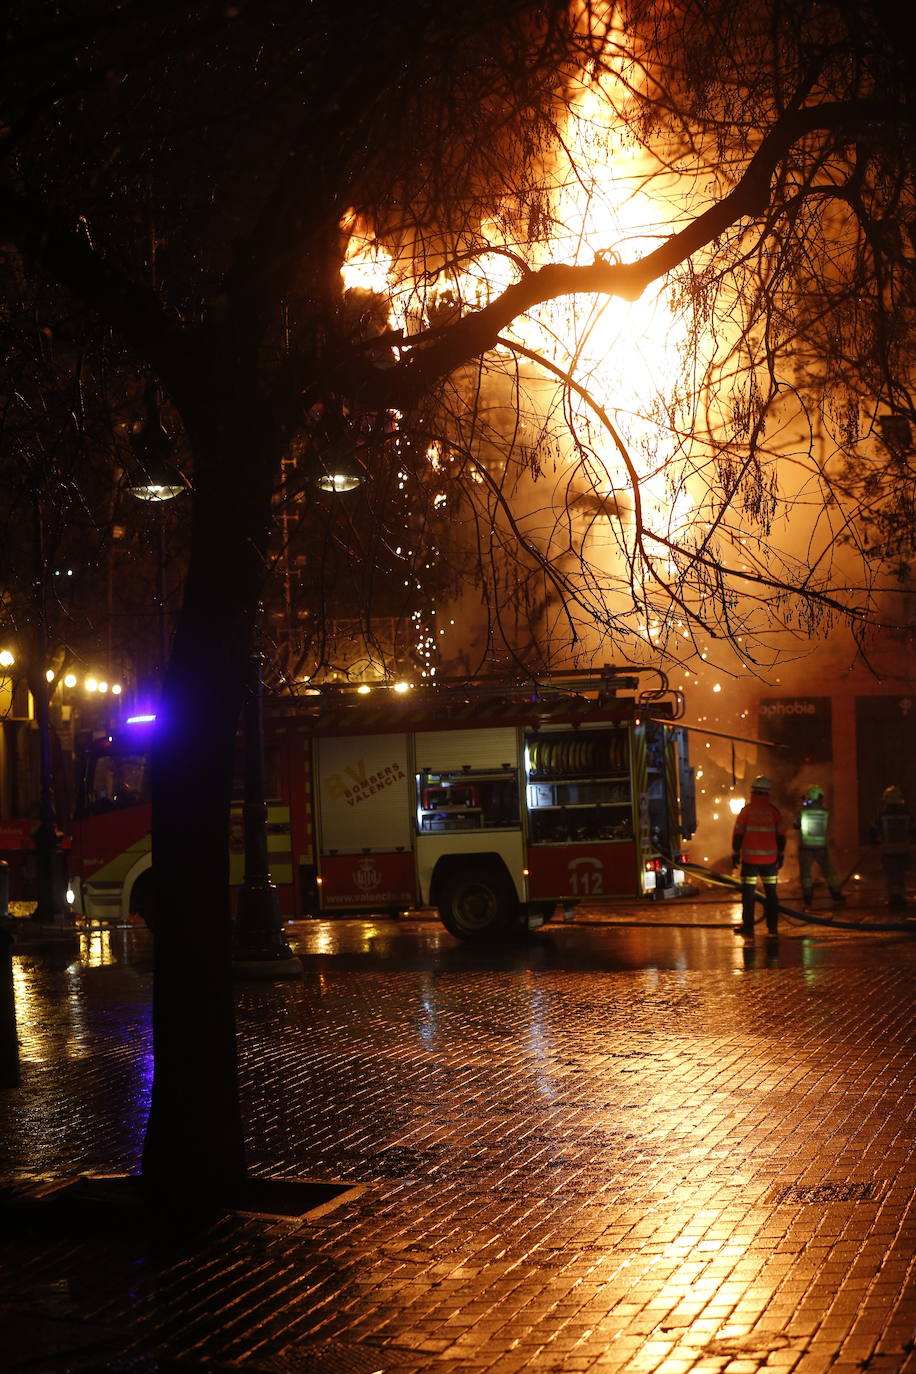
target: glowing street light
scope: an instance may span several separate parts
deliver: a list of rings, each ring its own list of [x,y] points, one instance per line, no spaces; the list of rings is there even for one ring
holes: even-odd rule
[[[132,439],[133,463],[127,475],[126,487],[130,494],[139,500],[156,503],[166,502],[188,491],[189,484],[173,461],[171,440],[161,423],[155,403],[151,402],[149,415],[143,426]]]
[[[354,490],[361,484],[361,478],[354,472],[345,470],[339,466],[332,471],[322,473],[318,479],[318,485],[320,489],[333,493],[343,493]]]
[[[365,475],[363,469],[357,461],[353,450],[338,446],[334,446],[319,458],[319,472],[315,480],[320,490],[332,493],[345,493],[355,490],[362,484]]]

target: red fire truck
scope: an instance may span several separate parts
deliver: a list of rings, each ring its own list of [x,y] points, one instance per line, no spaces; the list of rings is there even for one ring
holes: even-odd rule
[[[674,894],[678,855],[695,827],[694,793],[680,693],[640,689],[639,675],[606,670],[596,675],[575,674],[520,686],[483,680],[396,691],[332,688],[267,704],[268,852],[284,917],[396,913],[416,907],[436,907],[448,930],[465,939],[487,938],[519,924],[538,925],[557,908],[588,899]],[[86,914],[102,918],[144,912],[150,868],[146,749],[153,721],[137,721],[95,743],[86,756],[71,858],[77,904]],[[242,882],[241,807],[232,818],[232,880]]]

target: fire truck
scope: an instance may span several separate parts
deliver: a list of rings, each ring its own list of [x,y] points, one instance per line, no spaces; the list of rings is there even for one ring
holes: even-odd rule
[[[675,895],[682,846],[695,828],[694,789],[680,692],[640,689],[640,674],[606,669],[596,675],[572,674],[522,685],[483,680],[404,690],[332,688],[266,704],[267,841],[271,873],[283,917],[379,914],[434,907],[450,933],[467,940],[487,939],[521,926],[536,927],[560,908],[607,898]],[[146,760],[152,720],[136,721],[94,743],[85,757],[71,852],[75,901],[91,917],[142,915],[149,897],[149,808]],[[244,877],[241,806],[233,810],[230,847],[233,884]]]

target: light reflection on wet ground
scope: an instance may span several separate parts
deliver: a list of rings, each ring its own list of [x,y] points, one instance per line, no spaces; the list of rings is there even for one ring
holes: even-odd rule
[[[745,951],[732,932],[733,904],[681,907],[686,925],[671,924],[677,908],[638,908],[628,926],[595,912],[492,949],[460,945],[432,920],[305,922],[288,928],[306,969],[300,981],[238,985],[240,1064],[252,1170],[265,1174],[333,1178],[368,1185],[359,1201],[300,1230],[236,1226],[202,1257],[215,1279],[193,1311],[186,1310],[186,1279],[167,1271],[144,1296],[108,1268],[94,1309],[79,1285],[87,1254],[29,1258],[15,1284],[63,1282],[79,1313],[105,1310],[129,1326],[142,1316],[143,1340],[172,1357],[244,1358],[249,1351],[311,1350],[318,1370],[321,1340],[391,1354],[390,1368],[468,1373],[496,1369],[712,1371],[749,1374],[765,1365],[805,1371],[903,1370],[916,1304],[912,1263],[916,1180],[916,942],[909,936],[787,926],[779,943]],[[150,948],[144,933],[114,933],[22,945],[15,962],[24,1085],[0,1096],[0,1174],[136,1168],[149,1089]],[[233,1274],[235,1313],[250,1269],[253,1295],[242,1323],[224,1316],[220,1273]]]

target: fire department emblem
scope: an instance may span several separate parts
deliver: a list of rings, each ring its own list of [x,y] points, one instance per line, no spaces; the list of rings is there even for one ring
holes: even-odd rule
[[[381,880],[381,875],[371,859],[362,860],[353,875],[355,887],[362,892],[366,893],[379,887]]]

